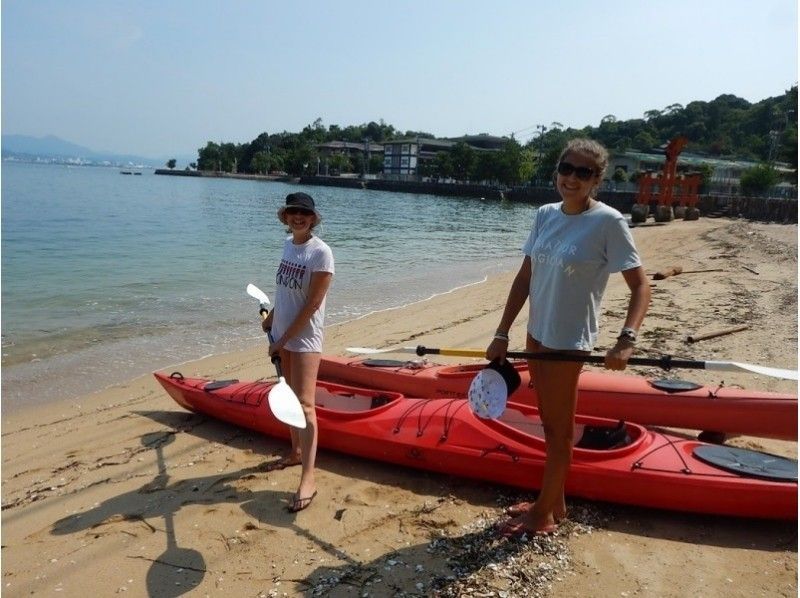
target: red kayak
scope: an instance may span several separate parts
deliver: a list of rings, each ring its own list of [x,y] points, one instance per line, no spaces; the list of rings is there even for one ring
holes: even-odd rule
[[[579,415],[576,425],[576,445],[567,485],[568,495],[594,500],[701,513],[777,519],[797,519],[797,461],[748,450],[708,444],[650,430],[638,425]],[[535,407],[512,403],[499,420],[477,419],[464,399],[410,399],[399,393],[364,389],[320,381],[316,398],[320,447],[375,460],[529,489],[538,489],[542,476],[545,450],[540,418]],[[215,381],[158,373],[154,375],[176,402],[188,409],[275,437],[289,438],[289,428],[274,418],[267,405],[267,395],[273,384],[264,382]]]
[[[714,388],[681,381],[653,381],[640,376],[584,371],[579,380],[578,412],[587,415],[628,420],[645,425],[667,426],[731,434],[740,434],[797,441],[797,396],[729,387]],[[319,373],[320,379],[358,386],[395,391],[410,396],[426,398],[465,398],[471,381],[485,365],[441,365],[406,361],[323,356]],[[537,402],[535,391],[529,387],[530,378],[526,363],[519,361],[516,365],[522,379],[519,389],[510,397],[511,401],[536,406]]]

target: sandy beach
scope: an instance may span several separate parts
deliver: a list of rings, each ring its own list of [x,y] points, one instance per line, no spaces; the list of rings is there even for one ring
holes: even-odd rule
[[[309,509],[294,515],[284,509],[299,480],[297,468],[266,473],[262,466],[283,453],[286,443],[184,411],[147,375],[74,400],[17,410],[2,419],[2,593],[7,596],[47,595],[212,596],[547,596],[797,596],[797,523],[702,516],[569,500],[570,519],[554,537],[522,543],[499,542],[489,526],[503,517],[502,507],[521,496],[515,490],[319,451],[317,479],[319,494]],[[639,226],[632,231],[649,273],[673,266],[708,272],[686,273],[652,282],[653,302],[641,332],[639,355],[669,354],[696,359],[740,361],[789,368],[797,368],[797,226],[702,218],[698,221]],[[498,322],[513,273],[499,273],[488,280],[399,309],[381,312],[327,329],[326,353],[342,355],[348,346],[388,347],[418,344],[436,347],[485,348]],[[185,375],[245,379],[274,376],[261,341],[240,350],[172,367]],[[796,383],[748,374],[724,374],[692,370],[672,374],[701,383],[796,393]],[[613,276],[606,294],[599,347],[607,348],[622,324],[627,298],[622,276]],[[738,436],[728,443],[797,458],[797,443]],[[746,324],[749,329],[690,344],[685,337]],[[524,348],[524,312],[511,332],[511,348]],[[664,372],[649,368],[630,368],[631,372],[662,377]],[[470,360],[441,358],[442,363]]]

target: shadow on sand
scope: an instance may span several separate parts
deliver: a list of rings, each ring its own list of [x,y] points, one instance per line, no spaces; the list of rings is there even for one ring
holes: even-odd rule
[[[156,477],[136,490],[115,496],[87,511],[60,519],[53,524],[51,534],[66,535],[120,521],[144,522],[152,531],[158,531],[145,520],[163,518],[166,543],[165,551],[153,560],[147,575],[147,591],[150,596],[173,597],[189,592],[203,581],[207,569],[204,556],[195,549],[181,546],[175,532],[174,515],[186,504],[239,504],[243,512],[267,525],[292,529],[344,564],[334,567],[320,567],[304,580],[294,580],[309,589],[331,586],[356,589],[381,577],[386,588],[400,587],[402,576],[432,563],[431,545],[427,543],[403,548],[365,564],[295,523],[295,516],[284,509],[292,493],[268,491],[242,493],[233,483],[264,474],[263,464],[234,471],[171,482],[162,448],[174,441],[177,433],[187,433],[207,441],[225,444],[233,426],[193,414],[188,420],[184,411],[143,411],[136,413],[166,427],[162,431],[149,432],[140,438],[141,444],[154,450],[158,468]],[[625,533],[690,543],[770,551],[797,550],[797,529],[794,523],[705,516],[570,500],[571,519],[581,523],[581,513],[594,513],[586,523]],[[422,472],[409,476],[407,470],[349,456],[345,458],[322,450],[317,464],[337,474],[429,494],[449,495],[479,508],[493,508],[531,497],[511,489],[460,478]],[[475,567],[464,561],[454,569],[446,554],[434,559],[438,571],[425,570],[425,578],[437,580],[440,590],[487,564],[486,558],[510,559],[521,546],[519,542],[508,542],[496,552],[475,559]],[[478,530],[447,540],[466,547],[477,547],[484,552],[497,539],[485,530]],[[261,435],[244,431],[238,438],[244,443],[264,439]],[[157,493],[158,500],[142,500],[142,496]],[[339,497],[331,497],[334,508]],[[397,565],[387,568],[388,559]],[[209,421],[214,425],[197,425]]]

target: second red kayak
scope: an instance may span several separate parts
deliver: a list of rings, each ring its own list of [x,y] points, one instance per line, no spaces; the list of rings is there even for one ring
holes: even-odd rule
[[[716,388],[688,383],[684,389],[664,389],[668,384],[650,380],[640,376],[584,371],[579,379],[578,413],[634,421],[639,424],[675,427],[731,434],[739,434],[796,441],[798,424],[797,413],[797,396],[729,387]],[[461,365],[441,365],[408,361],[323,356],[319,373],[320,379],[370,388],[399,392],[409,396],[428,398],[465,398],[471,381],[484,366],[479,364]],[[516,366],[522,378],[522,385],[508,400],[535,406],[537,402],[535,391],[529,386],[530,378],[526,364],[520,361]]]

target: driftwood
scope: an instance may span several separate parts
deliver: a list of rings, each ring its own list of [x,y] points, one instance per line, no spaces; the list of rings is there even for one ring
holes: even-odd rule
[[[653,274],[653,280],[662,280],[674,275],[682,274],[716,272],[724,272],[726,269],[711,269],[689,270],[683,270],[681,266],[672,266],[667,269],[661,270]]]
[[[674,275],[677,275],[683,272],[682,266],[672,266],[666,269],[661,270],[653,274],[653,280],[662,280]]]
[[[759,272],[753,269],[743,265],[742,268],[754,274],[759,275]]]
[[[687,337],[687,342],[692,343],[700,341],[745,330],[749,329],[749,325],[740,325],[740,326],[709,333],[692,335]]]

